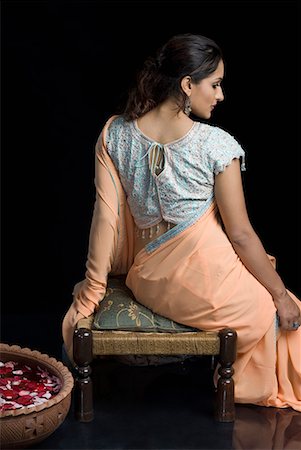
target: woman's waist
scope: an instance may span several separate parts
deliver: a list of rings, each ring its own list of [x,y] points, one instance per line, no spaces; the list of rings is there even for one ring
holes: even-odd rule
[[[196,250],[200,245],[203,252],[210,251],[219,248],[230,247],[233,249],[228,237],[224,229],[223,224],[215,204],[210,204],[209,208],[205,209],[199,217],[186,218],[188,219],[186,221],[179,224],[162,219],[159,223],[149,227],[139,227],[135,223],[135,255],[143,248],[155,240],[162,245],[162,239],[156,239],[165,234],[170,238],[180,234],[187,229],[191,229],[190,240],[195,242],[193,246]],[[169,231],[176,226],[176,232],[169,233]],[[196,233],[194,232],[195,226],[197,231]],[[204,222],[205,215],[207,218]]]
[[[135,255],[143,248],[148,244],[165,233],[177,224],[162,219],[159,223],[146,228],[140,228],[135,224]]]
[[[212,195],[202,197],[202,196],[194,198],[193,192],[188,199],[185,196],[178,198],[171,196],[166,192],[161,192],[159,196],[155,196],[150,197],[144,196],[140,193],[136,193],[135,198],[133,198],[133,194],[126,198],[136,225],[141,229],[151,228],[152,227],[162,220],[168,222],[175,224],[180,224],[186,221],[191,217],[193,217],[207,205],[207,203],[212,201]]]

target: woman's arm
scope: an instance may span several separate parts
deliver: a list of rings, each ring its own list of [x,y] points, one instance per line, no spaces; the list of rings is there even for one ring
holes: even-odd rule
[[[236,252],[245,266],[271,294],[278,312],[282,328],[289,330],[293,330],[292,323],[297,322],[301,323],[300,310],[287,292],[284,284],[279,275],[272,265],[260,240],[253,228],[249,219],[246,207],[241,175],[239,159],[234,159],[230,165],[222,172],[217,175],[215,181],[215,196],[217,205],[228,236]]]

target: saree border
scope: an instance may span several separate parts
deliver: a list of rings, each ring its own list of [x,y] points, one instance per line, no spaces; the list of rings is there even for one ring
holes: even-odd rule
[[[151,242],[144,247],[145,251],[150,254],[156,250],[161,245],[176,236],[180,233],[185,230],[199,219],[200,219],[213,203],[214,196],[213,192],[205,202],[200,209],[198,209],[196,213],[193,214],[190,218],[185,221],[178,224],[157,238],[156,238]]]

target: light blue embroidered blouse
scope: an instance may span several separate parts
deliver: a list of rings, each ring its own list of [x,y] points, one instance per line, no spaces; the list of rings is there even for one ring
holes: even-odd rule
[[[189,223],[189,219],[201,215],[212,202],[214,195],[214,176],[224,170],[234,158],[241,158],[241,170],[245,170],[245,152],[234,137],[219,127],[195,121],[190,130],[185,135],[178,139],[163,145],[152,140],[144,134],[138,127],[136,121],[127,122],[122,116],[118,116],[109,126],[106,141],[108,152],[119,173],[121,182],[126,194],[128,203],[136,225],[141,229],[148,228],[157,224],[163,220],[174,224]],[[154,146],[162,150],[164,157],[164,166],[162,172],[157,176],[152,168],[150,161],[150,153]]]

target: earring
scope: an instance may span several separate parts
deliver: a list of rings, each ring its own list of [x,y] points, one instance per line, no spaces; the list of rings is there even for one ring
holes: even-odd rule
[[[188,117],[190,114],[192,109],[191,106],[191,102],[190,97],[187,96],[185,100],[184,108],[184,112]]]

